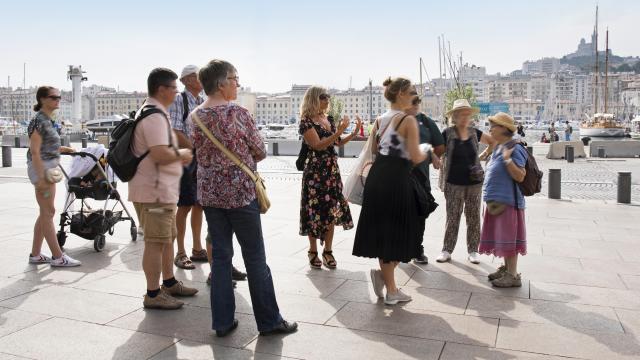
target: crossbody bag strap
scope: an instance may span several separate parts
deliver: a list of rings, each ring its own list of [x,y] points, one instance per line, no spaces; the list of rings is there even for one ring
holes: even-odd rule
[[[188,90],[186,90],[181,93],[181,94],[183,101],[183,117],[182,122],[185,123],[185,122],[188,117],[189,113],[189,107],[188,96],[186,92]]]
[[[258,182],[260,179],[258,175],[245,164],[232,152],[225,147],[211,132],[202,122],[195,111],[192,114],[192,118],[197,125],[215,146],[228,158],[237,166],[243,170],[254,182]]]

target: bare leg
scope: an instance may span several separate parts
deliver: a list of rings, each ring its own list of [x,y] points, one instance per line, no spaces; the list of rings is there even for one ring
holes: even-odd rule
[[[36,199],[40,210],[39,215],[34,226],[34,234],[31,255],[36,256],[40,254],[43,241],[43,239],[46,240],[54,258],[58,258],[62,255],[62,251],[58,243],[53,219],[55,215],[55,204],[54,204],[56,188],[56,184],[51,184],[48,190],[44,191],[40,191],[36,190]],[[45,193],[49,193],[47,197],[45,197]]]
[[[380,259],[380,265],[384,282],[388,293],[396,293],[398,290],[395,281],[395,274],[394,276],[395,268],[398,263],[394,262],[385,263]]]
[[[191,210],[191,206],[179,206],[176,215],[177,238],[178,253],[186,253],[184,244],[185,240],[186,226],[186,220],[188,215]]]
[[[169,244],[165,244],[162,253],[162,277],[164,280],[174,278],[173,268],[174,254],[173,250],[173,246]]]
[[[505,263],[508,272],[517,277],[517,253],[515,256],[505,257]]]
[[[144,274],[145,274],[147,285],[147,290],[155,290],[159,289],[160,279],[162,269],[163,251],[166,245],[162,244],[149,242],[145,242],[142,262]],[[172,248],[170,253],[173,253]]]
[[[201,235],[203,219],[203,208],[199,205],[193,205],[191,213],[191,224],[193,240],[193,249],[197,251],[201,251],[202,249]]]
[[[310,235],[308,236],[309,242],[309,251],[312,252],[317,252],[317,239]]]
[[[323,239],[325,244],[324,245],[324,250],[327,251],[332,251],[332,245],[334,236],[334,232],[335,226],[333,225],[329,227],[324,235]]]

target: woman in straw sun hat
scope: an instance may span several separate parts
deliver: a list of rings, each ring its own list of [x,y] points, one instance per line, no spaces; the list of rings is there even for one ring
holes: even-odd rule
[[[525,165],[529,156],[523,146],[518,146],[513,138],[517,128],[512,117],[504,113],[499,113],[489,117],[491,135],[497,142],[496,150],[493,154],[487,168],[483,191],[483,196],[487,205],[485,210],[479,252],[504,258],[504,265],[500,266],[497,271],[488,276],[493,285],[497,287],[521,287],[521,278],[517,271],[517,262],[518,254],[526,255],[525,200],[516,182],[522,182],[526,174]]]
[[[444,192],[446,203],[446,230],[444,236],[444,242],[441,254],[437,257],[436,261],[441,262],[449,261],[457,241],[461,215],[464,209],[467,227],[467,244],[468,260],[475,264],[479,264],[478,247],[480,236],[480,223],[481,191],[483,179],[483,171],[480,161],[488,156],[492,150],[494,141],[491,136],[472,126],[472,117],[478,113],[479,109],[472,107],[466,99],[459,99],[454,102],[452,109],[446,113],[450,126],[442,131],[445,142],[445,156],[440,174],[440,187]],[[489,145],[486,151],[479,156],[479,142]]]

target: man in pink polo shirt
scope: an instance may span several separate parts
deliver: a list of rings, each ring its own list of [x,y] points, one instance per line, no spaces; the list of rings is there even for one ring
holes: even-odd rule
[[[154,107],[160,109],[163,113],[155,113],[142,118],[135,129],[133,139],[133,152],[135,156],[140,157],[147,154],[139,164],[135,175],[128,184],[129,190],[129,201],[133,202],[141,225],[144,229],[145,246],[142,261],[147,284],[147,293],[143,299],[144,308],[171,309],[179,309],[184,304],[173,296],[194,296],[198,289],[189,288],[176,280],[173,273],[173,242],[176,237],[176,206],[179,195],[179,186],[184,164],[190,163],[192,159],[191,149],[178,149],[178,142],[169,122],[167,109],[173,102],[177,93],[176,74],[169,69],[157,68],[152,70],[147,80],[149,97],[138,112],[137,117],[145,108]],[[160,274],[163,280],[160,287]]]

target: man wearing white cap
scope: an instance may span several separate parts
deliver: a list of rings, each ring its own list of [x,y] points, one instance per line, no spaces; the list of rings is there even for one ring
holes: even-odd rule
[[[193,261],[207,262],[207,255],[206,250],[202,248],[201,235],[203,211],[197,200],[197,166],[194,155],[194,161],[189,165],[184,167],[184,171],[180,183],[180,194],[176,218],[178,251],[174,262],[177,267],[184,269],[195,269]],[[196,107],[202,103],[203,99],[200,95],[202,88],[197,76],[199,69],[196,65],[186,65],[181,73],[180,80],[186,88],[175,99],[169,110],[172,126],[178,138],[179,147],[192,149],[192,144],[188,137],[190,125],[187,121],[187,117]],[[191,211],[191,226],[193,237],[193,247],[191,257],[187,256],[185,248],[185,240],[187,217]]]

